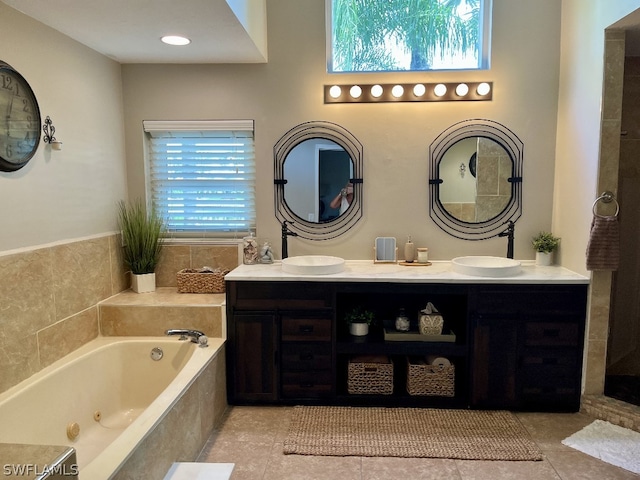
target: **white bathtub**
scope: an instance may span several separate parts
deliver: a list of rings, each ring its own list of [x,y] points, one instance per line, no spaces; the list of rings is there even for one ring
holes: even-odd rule
[[[122,477],[136,477],[135,472],[125,474],[119,472],[180,400],[204,371],[220,356],[224,340],[217,338],[209,339],[209,347],[203,349],[191,342],[181,341],[175,337],[99,337],[91,342],[0,395],[0,443],[16,443],[56,445],[69,445],[76,449],[81,479],[94,480]],[[194,424],[198,426],[198,438],[177,439],[178,444],[192,443],[192,450],[201,448],[209,429],[200,417],[201,410],[209,407],[209,396],[213,397],[211,384],[223,383],[215,379],[205,388],[197,384],[196,392],[188,395],[192,405],[186,410],[196,418],[183,418],[184,423],[193,422],[184,433],[193,437]],[[163,451],[161,462],[170,465],[172,461],[185,460],[186,453],[180,446],[175,458],[164,458],[172,453]],[[156,347],[161,348],[164,354],[160,361],[151,360],[151,350]],[[172,429],[162,428],[171,437],[180,434]],[[80,431],[75,440],[71,438],[76,423]],[[213,422],[214,413],[203,413],[209,423]],[[214,369],[214,373],[224,371],[223,367]],[[211,411],[215,401],[211,397]],[[207,394],[203,399],[199,393]]]

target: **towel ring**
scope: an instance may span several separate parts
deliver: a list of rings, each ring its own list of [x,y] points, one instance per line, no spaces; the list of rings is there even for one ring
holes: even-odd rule
[[[594,215],[598,217],[604,218],[607,216],[597,214],[596,207],[599,201],[601,201],[604,203],[610,203],[611,201],[615,202],[616,208],[615,214],[612,216],[617,217],[620,209],[619,205],[614,196],[612,192],[606,191],[600,196],[595,200],[592,206],[592,211]]]

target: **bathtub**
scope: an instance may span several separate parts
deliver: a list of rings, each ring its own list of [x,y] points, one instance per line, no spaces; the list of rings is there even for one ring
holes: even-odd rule
[[[80,479],[93,480],[122,478],[151,478],[162,478],[173,461],[192,461],[203,446],[211,430],[226,408],[226,392],[215,391],[224,388],[224,364],[223,339],[211,338],[207,349],[174,337],[99,337],[0,395],[0,443],[13,443],[73,446],[76,450]],[[152,349],[160,348],[163,354],[160,360],[152,360]],[[187,425],[181,433],[179,424]],[[155,469],[155,476],[147,476]]]

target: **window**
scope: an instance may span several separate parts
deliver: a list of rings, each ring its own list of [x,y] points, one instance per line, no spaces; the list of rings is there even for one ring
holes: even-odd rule
[[[232,121],[143,121],[147,143],[147,184],[152,206],[167,220],[169,232],[175,236],[202,237],[235,237],[255,229],[255,177],[254,122],[250,120]]]
[[[418,71],[467,69],[489,69],[489,46],[491,7],[491,0],[326,0],[327,10],[328,65],[328,72]]]

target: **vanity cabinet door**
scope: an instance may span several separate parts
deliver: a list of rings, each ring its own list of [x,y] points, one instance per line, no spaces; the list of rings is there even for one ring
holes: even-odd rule
[[[518,318],[509,315],[483,314],[474,318],[472,372],[471,402],[472,406],[482,408],[517,408],[519,401],[518,374]]]
[[[585,327],[587,285],[495,285],[470,288],[472,310],[473,338],[471,407],[488,408],[505,408],[544,411],[575,411],[579,408],[584,328]]]
[[[228,371],[228,387],[230,404],[238,404],[256,402],[269,403],[278,400],[278,335],[276,317],[272,312],[258,313],[236,312],[229,324],[229,340],[227,344],[229,364]]]

